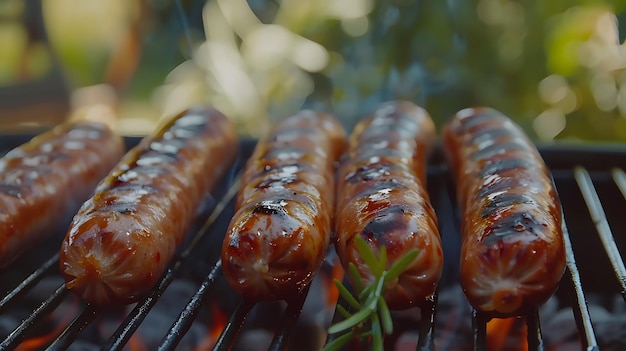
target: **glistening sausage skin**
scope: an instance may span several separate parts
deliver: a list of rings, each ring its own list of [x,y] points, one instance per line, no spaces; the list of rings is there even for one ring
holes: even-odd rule
[[[83,202],[88,198],[97,184],[113,167],[123,155],[124,145],[122,138],[114,133],[105,125],[97,122],[68,122],[39,135],[28,142],[8,152],[0,161],[0,268],[8,265],[26,250],[67,224]]]
[[[363,237],[377,255],[383,245],[387,248],[388,267],[412,249],[419,249],[418,256],[384,293],[385,300],[391,309],[402,309],[421,304],[434,293],[441,275],[443,262],[441,242],[437,226],[437,220],[426,190],[426,171],[428,152],[435,137],[435,125],[425,110],[407,101],[386,102],[369,117],[358,123],[351,134],[348,152],[343,156],[339,166],[336,229],[336,249],[344,268],[353,262],[367,285],[372,283],[373,275],[360,256],[355,244],[355,236]]]
[[[305,110],[285,119],[278,123],[266,138],[259,141],[244,170],[237,208],[224,239],[221,258],[225,275],[229,284],[248,301],[289,300],[308,285],[320,267],[327,253],[331,235],[334,203],[334,164],[345,146],[345,133],[341,125],[328,114]]]
[[[210,107],[196,106],[178,115],[127,153],[111,173],[98,185],[95,195],[85,202],[75,217],[62,244],[60,258],[60,268],[68,288],[90,302],[97,304],[124,304],[136,301],[148,292],[164,272],[176,250],[183,240],[196,214],[199,205],[230,167],[236,156],[238,141],[234,126],[224,115]]]
[[[561,229],[561,207],[550,173],[536,148],[519,126],[497,111],[487,108],[471,108],[459,111],[446,126],[444,132],[444,145],[456,180],[458,202],[462,218],[462,241],[460,271],[462,287],[469,301],[475,309],[491,315],[504,317],[518,315],[531,311],[546,302],[556,289],[565,269],[565,246]]]

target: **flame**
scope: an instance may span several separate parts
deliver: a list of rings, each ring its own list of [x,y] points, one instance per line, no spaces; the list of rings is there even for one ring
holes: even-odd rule
[[[334,310],[336,304],[339,298],[339,290],[333,282],[336,278],[338,281],[342,281],[344,276],[344,272],[342,267],[337,257],[335,257],[331,266],[330,275],[321,275],[329,279],[323,279],[324,284],[326,287],[327,294],[327,298],[326,302],[328,307]]]
[[[514,328],[515,324],[520,318],[515,317],[501,319],[495,318],[490,320],[487,324],[487,349],[491,351],[500,351],[511,350],[507,342],[508,338],[517,332],[519,332],[519,336],[522,341],[519,345],[519,351],[528,351],[528,347],[526,335],[527,335],[527,330],[525,326],[519,330],[521,328]]]
[[[134,333],[128,341],[128,346],[130,351],[148,351],[148,348],[142,338],[137,334],[139,333]]]
[[[41,336],[30,338],[22,342],[16,349],[16,351],[24,351],[37,350],[41,349],[53,339],[57,334],[63,330],[63,328],[60,328],[60,331],[58,327],[52,331],[48,333]]]
[[[39,335],[25,340],[17,346],[16,351],[23,351],[38,350],[42,349],[62,332],[70,323],[72,318],[77,312],[79,303],[77,299],[73,299],[69,304],[68,310],[58,311],[61,309],[57,309],[53,314],[49,316],[54,322],[56,325],[54,329],[42,335]]]
[[[228,321],[228,316],[221,310],[216,302],[213,302],[211,309],[212,319],[212,323],[208,328],[207,333],[204,339],[195,350],[196,351],[212,350],[223,329],[224,329]]]

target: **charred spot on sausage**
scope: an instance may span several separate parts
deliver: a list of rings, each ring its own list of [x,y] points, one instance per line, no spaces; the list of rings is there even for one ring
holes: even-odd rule
[[[284,200],[279,199],[277,200],[269,200],[260,202],[257,206],[255,206],[252,212],[256,214],[262,214],[271,215],[284,214],[286,210],[284,208],[288,203]]]
[[[528,147],[524,145],[517,142],[510,142],[506,143],[495,143],[475,151],[471,154],[471,158],[476,161],[490,158],[499,154],[503,154],[510,150],[528,150]]]
[[[406,189],[406,186],[402,184],[395,179],[389,179],[385,180],[381,180],[372,184],[372,185],[356,195],[354,198],[357,199],[368,197],[382,190],[388,189],[392,190],[393,189]]]
[[[346,175],[345,180],[352,184],[355,184],[362,181],[366,181],[371,180],[385,176],[389,175],[391,170],[399,168],[398,164],[394,164],[387,162],[378,162],[380,163],[371,164],[360,166],[357,170]]]
[[[515,213],[494,224],[489,228],[489,232],[483,241],[484,244],[489,246],[494,244],[501,239],[505,239],[511,236],[526,233],[537,235],[543,230],[543,224],[537,222],[537,221],[530,213],[524,212],[519,213]]]
[[[0,184],[0,192],[17,198],[22,198],[23,194],[20,186],[13,185],[9,184]]]
[[[364,239],[376,241],[378,245],[388,245],[389,235],[406,229],[406,221],[402,218],[405,212],[403,205],[392,205],[380,211],[380,213],[363,228],[361,235]]]
[[[485,164],[479,172],[478,176],[482,178],[491,175],[499,173],[503,171],[512,169],[517,168],[530,168],[535,167],[534,163],[527,159],[517,158],[508,158],[506,159],[500,159],[485,163]]]
[[[502,193],[493,197],[483,209],[481,215],[483,218],[487,218],[493,215],[500,210],[505,207],[517,204],[526,203],[532,203],[533,199],[528,196],[521,194],[506,193]]]

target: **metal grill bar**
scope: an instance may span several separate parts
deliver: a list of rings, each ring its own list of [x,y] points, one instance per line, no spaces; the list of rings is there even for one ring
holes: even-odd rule
[[[544,345],[541,333],[540,323],[538,311],[536,309],[533,314],[526,318],[527,331],[528,335],[527,334],[528,350],[544,351]]]
[[[53,267],[57,265],[59,257],[59,253],[57,252],[49,259],[45,262],[25,279],[15,288],[8,293],[0,302],[0,314],[4,311],[7,305],[9,305],[13,301],[21,296],[27,291],[39,282],[44,275],[46,273]]]
[[[435,349],[433,328],[435,322],[437,301],[438,297],[438,292],[436,292],[432,299],[425,304],[420,308],[422,317],[420,325],[417,327],[419,328],[418,335],[418,341],[416,351],[432,351]]]
[[[176,261],[174,265],[168,269],[163,277],[159,282],[156,287],[151,290],[148,296],[139,302],[104,346],[102,350],[120,350],[123,348],[140,325],[166,289],[174,279],[175,272],[180,268],[180,261]]]
[[[488,350],[487,343],[487,323],[492,319],[487,316],[474,310],[473,309],[472,314],[473,346],[475,351],[484,351]],[[524,317],[527,328],[527,341],[528,351],[544,351],[544,344],[542,338],[538,311],[536,310]]]
[[[189,302],[181,312],[176,320],[162,341],[159,347],[159,351],[170,350],[174,350],[191,326],[201,308],[206,300],[214,282],[221,272],[221,260],[218,260],[207,277],[202,283],[200,287]]]
[[[163,293],[173,280],[176,273],[180,268],[183,262],[190,254],[204,235],[208,232],[219,216],[237,192],[240,182],[240,177],[237,176],[228,191],[216,205],[202,227],[196,234],[191,242],[175,262],[166,272],[155,288],[151,290],[148,296],[139,302],[103,348],[107,350],[121,350],[128,341],[132,335],[138,328],[147,315],[157,302]]]
[[[39,321],[41,321],[41,317],[53,311],[62,301],[68,292],[63,284],[47,299],[24,320],[0,345],[0,350],[7,350],[16,348],[18,344],[24,340],[27,335],[37,323]]]
[[[297,295],[294,300],[290,301],[285,311],[285,314],[269,348],[270,351],[277,351],[284,350],[288,346],[286,342],[289,336],[301,313],[303,305],[308,294],[311,284],[308,284],[306,288]]]
[[[626,174],[622,169],[618,168],[614,168],[611,172],[614,180],[620,191],[625,199],[626,199]]]
[[[476,351],[483,351],[487,350],[487,346],[486,327],[488,320],[485,316],[479,313],[475,309],[472,312],[472,319],[473,341],[473,349]]]
[[[598,345],[595,333],[593,327],[584,291],[582,285],[581,279],[574,255],[569,233],[564,218],[562,221],[562,230],[564,237],[566,249],[566,264],[569,275],[570,282],[569,286],[573,289],[573,293],[576,304],[575,308],[573,308],[573,312],[579,332],[582,345],[589,351],[597,349]]]
[[[180,254],[157,286],[146,299],[140,301],[103,348],[113,350],[122,349],[164,292],[185,263],[191,251],[209,230],[240,188],[238,175],[224,197],[216,204],[209,217],[191,239],[190,243]],[[626,270],[608,223],[607,216],[594,185],[587,167],[576,167],[572,173],[585,202],[577,201],[582,206],[586,205],[622,289],[622,297],[626,300]],[[566,243],[567,273],[560,288],[570,289],[573,297],[571,305],[576,322],[582,348],[586,350],[599,350],[582,283],[566,224],[563,219],[563,231]],[[219,260],[212,268],[195,293],[161,341],[160,350],[171,350],[175,349],[194,321],[206,301],[211,295],[212,288],[221,273]],[[67,294],[65,287],[61,286],[26,318],[0,345],[1,350],[15,348],[30,335],[33,330],[64,301]],[[88,304],[49,346],[47,350],[60,350],[68,348],[99,315],[99,309]],[[0,314],[13,306],[58,264],[58,252],[52,256],[0,300]],[[436,181],[430,191],[432,198],[439,198],[438,215],[446,221],[456,222],[454,203],[449,203],[450,192],[444,181],[448,170],[438,164],[434,168]],[[218,351],[228,349],[236,344],[236,338],[254,305],[244,302],[233,312],[215,347]],[[280,350],[286,348],[291,329],[297,322],[303,305],[293,302],[288,304],[269,349]],[[423,308],[421,321],[417,327],[419,333],[417,350],[424,351],[434,350],[434,325],[437,309],[436,295],[431,306]],[[529,351],[544,350],[538,312],[526,317]],[[474,314],[473,319],[474,350],[487,350],[486,318]],[[613,168],[610,172],[616,185],[626,199],[626,173],[620,168]],[[565,166],[552,171],[567,178],[569,190],[572,172],[571,163],[559,160]],[[602,172],[602,182],[607,170],[597,165],[591,170]],[[433,176],[431,167],[428,176]],[[446,240],[459,240],[451,237]],[[305,293],[301,302],[307,297]]]
[[[99,310],[92,305],[88,304],[66,329],[51,344],[46,350],[49,351],[54,351],[58,350],[61,351],[69,349],[70,345],[76,340],[81,333],[96,317]]]
[[[254,304],[249,302],[243,301],[231,315],[225,327],[219,337],[214,347],[214,350],[223,351],[231,349],[235,341],[235,338],[239,332],[243,324]]]
[[[622,296],[626,302],[626,268],[616,244],[605,213],[588,171],[581,167],[574,167],[574,175],[589,211],[589,213],[595,225],[600,238],[614,271],[621,288]]]

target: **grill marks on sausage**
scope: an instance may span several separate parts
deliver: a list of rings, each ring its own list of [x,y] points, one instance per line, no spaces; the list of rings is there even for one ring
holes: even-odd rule
[[[225,236],[221,256],[225,276],[229,284],[244,298],[251,301],[290,300],[312,280],[325,257],[331,235],[331,221],[334,203],[334,181],[333,166],[343,148],[345,141],[345,133],[339,123],[329,115],[310,111],[302,111],[277,123],[266,137],[259,140],[243,171],[242,184],[237,201],[236,210]]]
[[[483,241],[484,245],[490,246],[495,244],[500,240],[504,240],[512,236],[524,233],[529,233],[533,235],[538,235],[543,231],[547,225],[546,223],[539,223],[529,212],[522,212],[520,213],[514,213],[497,222],[488,228],[488,232]]]
[[[98,182],[123,155],[123,140],[104,125],[92,122],[69,122],[60,125],[7,152],[0,161],[0,227],[4,228],[0,233],[0,268],[8,265],[22,253],[53,232],[54,228],[65,223],[91,193]]]
[[[64,138],[57,138],[46,140],[34,147],[30,146],[26,144],[19,148],[9,151],[6,156],[0,163],[0,169],[4,170],[0,176],[0,195],[5,194],[15,198],[21,199],[27,194],[32,192],[31,188],[40,178],[50,175],[57,163],[66,162],[70,159],[70,151],[84,149],[86,145],[80,140],[85,138],[96,140],[103,136],[104,131],[94,126],[86,124],[76,124],[67,133]]]
[[[481,178],[500,173],[504,171],[511,170],[517,168],[531,168],[535,167],[532,161],[524,158],[507,158],[503,159],[498,159],[491,161],[486,162],[482,169],[478,172],[478,176]]]
[[[389,114],[391,115],[386,115],[384,119],[377,120],[376,124],[373,125],[374,128],[369,129],[365,131],[359,136],[359,140],[362,142],[375,137],[379,137],[387,133],[397,133],[402,139],[410,139],[412,135],[414,135],[417,130],[415,124],[411,121],[409,117],[402,114]]]
[[[480,149],[474,152],[469,156],[476,161],[490,158],[498,155],[502,155],[511,150],[528,150],[528,147],[517,142],[508,142],[500,144],[495,143]]]
[[[209,106],[202,105],[183,111],[153,133],[143,138],[140,144],[130,150],[97,186],[94,196],[85,202],[74,218],[61,247],[59,264],[68,288],[91,303],[105,306],[131,303],[145,295],[163,273],[182,242],[197,213],[198,206],[206,195],[217,183],[230,167],[236,156],[238,143],[235,128],[223,114]]]
[[[23,191],[21,187],[16,185],[3,183],[5,184],[0,184],[0,193],[6,194],[17,198],[22,198],[23,195],[22,192]]]
[[[402,218],[405,212],[405,207],[401,205],[392,205],[382,209],[377,213],[376,217],[369,221],[367,225],[362,229],[361,236],[368,241],[375,241],[378,247],[383,246],[391,247],[389,239],[394,239],[389,237],[389,232],[401,232],[403,231],[408,234],[407,225],[406,221]]]
[[[189,139],[199,135],[209,121],[208,117],[198,114],[191,114],[175,120],[171,126],[164,131],[160,137],[156,137],[146,146],[138,152],[138,156],[128,167],[125,171],[119,173],[112,179],[111,186],[108,190],[112,202],[100,208],[101,211],[115,211],[124,215],[135,213],[137,204],[141,202],[142,197],[152,195],[158,191],[150,179],[162,174],[167,174],[170,166],[178,160],[178,152],[187,145]]]
[[[502,193],[488,199],[488,201],[481,212],[482,218],[487,218],[492,216],[504,208],[508,208],[514,205],[522,204],[527,203],[534,203],[534,200],[530,197],[526,195],[507,192]]]
[[[462,234],[462,253],[460,267],[461,283],[468,300],[476,310],[495,316],[507,317],[524,313],[543,304],[555,290],[565,269],[565,247],[560,230],[560,206],[551,182],[549,173],[538,152],[523,130],[508,118],[497,111],[484,108],[461,110],[443,130],[444,140],[456,177],[459,204],[463,215]]]
[[[47,134],[43,134],[32,141],[8,152],[0,163],[0,168],[3,172],[0,176],[0,195],[5,194],[20,199],[33,191],[32,186],[41,178],[51,174],[56,165],[70,160],[70,153],[87,148],[85,141],[96,140],[104,137],[105,130],[102,126],[89,123],[76,123],[67,129],[62,137],[58,135],[53,136],[54,130]],[[42,138],[40,143],[35,142],[37,138]]]
[[[375,180],[379,178],[389,176],[393,170],[397,170],[400,166],[396,164],[389,162],[385,161],[381,161],[374,164],[368,164],[360,166],[357,170],[346,175],[345,180],[352,184],[355,184],[360,182],[365,181]]]
[[[394,101],[385,104],[357,124],[350,138],[349,150],[340,161],[335,244],[337,253],[345,269],[354,264],[365,282],[372,283],[372,273],[359,255],[354,238],[361,236],[376,253],[385,246],[390,266],[412,248],[416,248],[421,252],[416,259],[398,279],[398,284],[385,290],[384,297],[391,309],[404,309],[419,304],[435,290],[441,273],[442,265],[442,251],[436,222],[425,187],[425,174],[426,154],[435,136],[434,124],[426,112],[412,103],[401,101]]]

